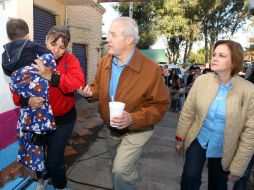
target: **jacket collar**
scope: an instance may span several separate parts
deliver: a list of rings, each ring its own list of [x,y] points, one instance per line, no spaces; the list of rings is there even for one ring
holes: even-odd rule
[[[238,83],[240,78],[242,78],[240,76],[236,75],[234,75],[231,79],[232,87]],[[217,84],[219,85],[220,82],[218,77],[216,73],[214,73],[214,78]]]
[[[137,72],[140,72],[141,68],[141,61],[140,56],[141,58],[142,53],[136,48],[132,57],[130,61],[127,65],[126,67],[128,67],[133,70]],[[111,55],[107,55],[109,60],[105,66],[105,69],[110,69],[112,66],[113,56]]]
[[[140,50],[137,49],[136,48],[132,58],[127,66],[133,70],[137,72],[140,72],[141,68],[141,58],[142,54]]]

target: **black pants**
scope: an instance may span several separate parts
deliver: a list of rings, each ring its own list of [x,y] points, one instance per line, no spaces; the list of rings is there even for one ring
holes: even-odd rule
[[[47,173],[46,178],[47,178],[51,177],[52,179],[53,186],[56,188],[63,189],[66,187],[67,183],[66,172],[64,158],[64,153],[66,145],[74,127],[75,123],[76,120],[73,121],[67,124],[58,125],[56,130],[53,134],[49,136],[48,142],[47,153],[45,164],[46,165]]]
[[[246,190],[248,181],[251,173],[252,168],[254,164],[254,156],[253,154],[251,161],[250,161],[248,166],[244,174],[234,185],[233,190]]]
[[[186,152],[185,162],[181,181],[181,190],[199,190],[200,187],[202,182],[201,181],[203,168],[206,160],[206,149],[203,149],[199,143],[198,140],[194,140]],[[227,184],[228,176],[229,172],[225,172],[222,168],[221,162],[221,158],[208,158],[208,190],[227,190]]]

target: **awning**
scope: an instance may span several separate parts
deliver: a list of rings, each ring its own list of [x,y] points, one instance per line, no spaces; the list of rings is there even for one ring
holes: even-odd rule
[[[163,62],[168,62],[168,60],[166,56],[165,51],[164,49],[145,49],[141,50],[141,51],[144,55],[148,57],[154,61],[158,63]]]

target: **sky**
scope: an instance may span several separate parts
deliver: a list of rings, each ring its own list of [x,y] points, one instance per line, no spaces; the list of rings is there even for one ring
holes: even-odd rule
[[[254,38],[254,27],[250,27],[248,22],[244,27],[234,34],[232,40],[239,42],[243,47],[249,47],[249,43],[248,40],[250,37]],[[106,34],[110,25],[111,21],[115,18],[119,16],[119,14],[111,7],[116,4],[118,3],[102,3],[99,5],[102,5],[106,10],[106,11],[103,16],[103,25],[102,30],[104,34]],[[164,43],[162,38],[159,38],[156,43],[152,46],[152,49],[164,49],[166,48],[165,43]],[[201,47],[205,45],[203,45],[204,43],[202,42],[196,42],[194,46],[194,51],[199,49]]]
[[[118,12],[117,12],[111,7],[116,4],[118,3],[100,3],[100,5],[102,5],[106,10],[106,11],[103,15],[103,22],[102,31],[103,33],[107,33],[111,22],[113,19],[119,16]]]

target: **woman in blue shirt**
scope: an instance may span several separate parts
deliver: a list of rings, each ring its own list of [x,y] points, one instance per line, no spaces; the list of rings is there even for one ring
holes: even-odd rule
[[[227,190],[227,180],[235,181],[239,179],[243,174],[254,152],[254,86],[249,82],[238,76],[238,73],[241,69],[244,54],[241,45],[236,42],[228,40],[221,40],[215,43],[211,64],[211,70],[215,72],[203,75],[196,79],[184,106],[179,119],[176,137],[177,142],[176,147],[176,151],[181,155],[186,150],[185,162],[181,182],[181,190],[196,190],[200,189],[202,172],[205,161],[208,159],[208,190]]]

